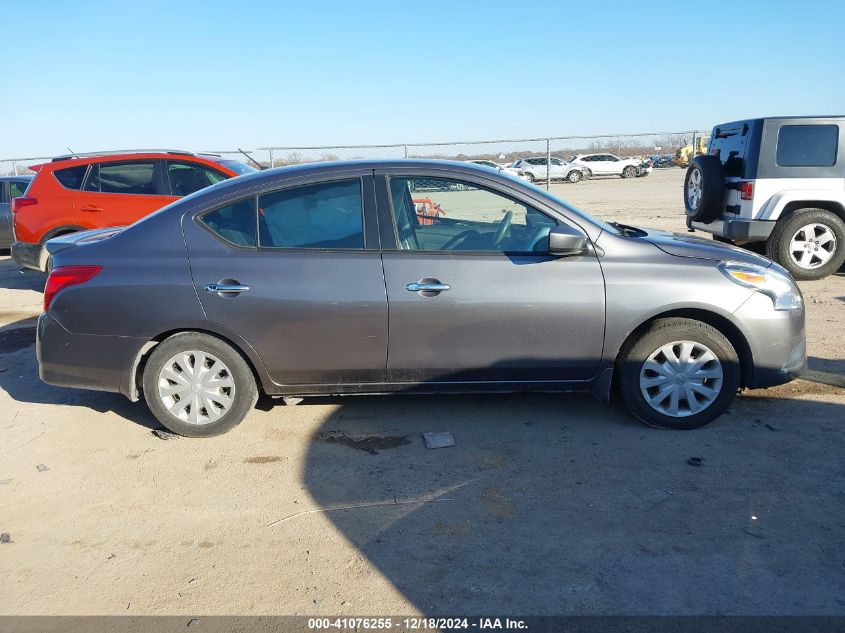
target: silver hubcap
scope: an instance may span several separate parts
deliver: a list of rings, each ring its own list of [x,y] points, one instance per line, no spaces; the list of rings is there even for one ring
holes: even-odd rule
[[[800,228],[793,236],[790,242],[790,256],[795,264],[806,269],[814,269],[825,265],[833,256],[836,250],[836,236],[830,228],[823,224],[813,223]]]
[[[158,393],[162,402],[174,417],[189,424],[202,425],[214,422],[226,414],[233,404],[235,393],[235,385],[231,373],[225,364],[213,355],[199,351],[185,351],[175,355],[165,363],[160,372],[158,380]]]
[[[694,210],[698,208],[701,198],[702,189],[701,184],[701,173],[699,169],[692,169],[687,185],[687,199],[689,207]]]
[[[651,354],[642,366],[639,379],[641,391],[648,404],[658,412],[673,417],[685,417],[701,412],[713,403],[721,391],[723,380],[723,370],[720,362],[714,353],[703,344],[691,341],[677,341],[662,346]]]

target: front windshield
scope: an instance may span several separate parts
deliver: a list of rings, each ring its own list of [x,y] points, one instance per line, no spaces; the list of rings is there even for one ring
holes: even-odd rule
[[[553,202],[561,205],[574,214],[593,224],[602,230],[615,235],[622,235],[621,231],[615,227],[576,207],[570,203],[554,195],[542,188],[531,182],[519,181],[525,186],[529,187],[536,193]]]
[[[229,169],[239,175],[251,174],[259,170],[237,160],[229,159],[226,159],[218,161],[220,165]]]

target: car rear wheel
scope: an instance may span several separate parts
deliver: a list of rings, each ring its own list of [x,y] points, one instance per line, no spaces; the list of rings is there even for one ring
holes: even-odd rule
[[[145,399],[152,413],[163,426],[177,434],[192,437],[207,437],[222,434],[239,424],[254,407],[257,400],[257,388],[253,374],[246,362],[231,346],[212,336],[196,332],[184,332],[170,337],[155,347],[146,364],[143,375],[143,390]]]
[[[572,170],[574,171],[570,171],[567,177],[568,182],[575,183],[579,182],[582,178],[581,172],[577,170]]]
[[[825,209],[801,209],[778,221],[766,244],[768,256],[779,263],[790,272],[796,280],[817,280],[835,273],[845,262],[845,222],[837,215]]]
[[[626,166],[623,170],[621,176],[624,178],[631,178],[637,176],[637,168],[633,166]]]
[[[620,384],[623,400],[631,413],[646,424],[658,428],[683,430],[697,428],[712,422],[724,412],[733,400],[740,381],[741,372],[737,353],[727,338],[711,325],[691,319],[670,318],[656,320],[621,357],[617,369],[620,373]]]

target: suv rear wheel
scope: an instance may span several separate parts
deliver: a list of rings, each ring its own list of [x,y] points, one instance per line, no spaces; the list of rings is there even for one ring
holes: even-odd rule
[[[776,261],[789,271],[796,280],[813,280],[820,279],[836,272],[845,262],[845,222],[837,215],[825,209],[801,209],[778,221],[766,244],[768,257]]]
[[[184,332],[170,337],[155,347],[145,367],[143,375],[143,393],[150,410],[161,424],[175,433],[191,437],[207,437],[222,434],[240,423],[255,406],[257,399],[257,387],[252,371],[238,352],[218,338],[199,332]]]
[[[726,337],[712,326],[696,320],[680,318],[657,319],[622,356],[619,361],[620,383],[622,397],[627,407],[638,419],[651,426],[668,429],[691,429],[700,427],[714,420],[724,412],[733,400],[740,381],[741,372],[737,353]]]

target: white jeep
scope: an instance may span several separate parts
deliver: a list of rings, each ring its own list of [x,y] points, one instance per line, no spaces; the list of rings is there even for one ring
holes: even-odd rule
[[[845,261],[845,116],[827,117],[785,117],[752,119],[719,125],[713,128],[708,154],[695,157],[688,168],[685,180],[685,203],[688,228],[712,233],[716,239],[742,245],[764,243],[767,256],[780,264],[799,280],[820,279],[838,271]]]

